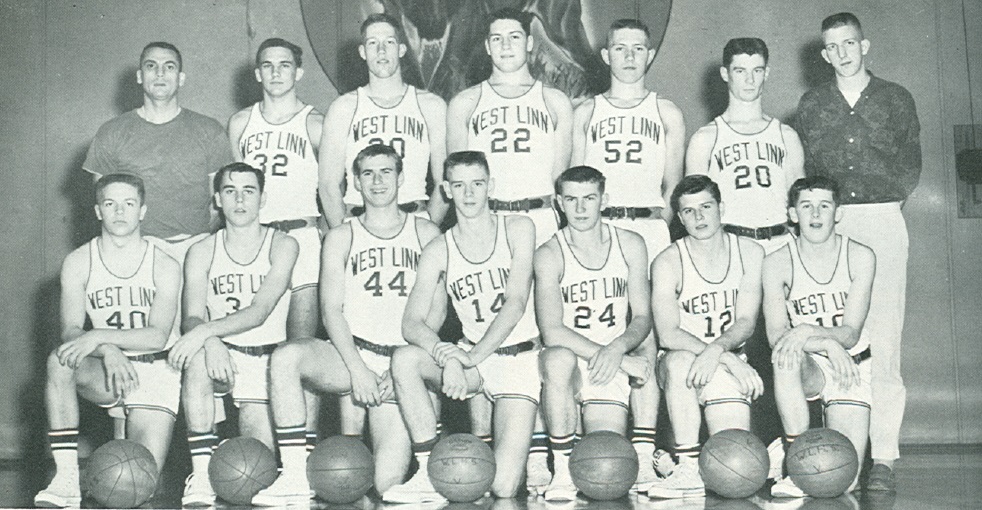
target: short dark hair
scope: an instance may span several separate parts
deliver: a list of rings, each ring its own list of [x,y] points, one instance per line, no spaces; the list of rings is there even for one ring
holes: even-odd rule
[[[248,164],[241,162],[236,162],[224,166],[217,171],[213,179],[213,184],[214,192],[220,192],[223,181],[226,175],[233,173],[248,173],[256,176],[260,193],[264,191],[265,179],[264,172]]]
[[[141,52],[140,59],[140,65],[141,69],[144,60],[147,54],[151,49],[156,48],[167,50],[175,52],[178,66],[178,71],[182,71],[183,67],[182,55],[176,46],[168,42],[156,41],[155,42],[151,42],[146,45]]]
[[[856,28],[862,37],[862,27],[858,18],[853,14],[849,12],[841,12],[827,17],[822,21],[821,28],[822,33],[828,30],[842,26],[852,26]]]
[[[460,151],[449,154],[444,161],[444,180],[448,180],[448,174],[450,169],[456,166],[470,165],[482,167],[487,175],[490,177],[490,169],[484,152],[469,150],[467,151]]]
[[[634,29],[642,31],[645,35],[646,41],[646,45],[650,50],[651,46],[651,35],[649,27],[642,21],[638,19],[627,18],[623,18],[614,21],[611,25],[607,33],[607,40],[604,47],[609,47],[610,42],[615,31],[623,29]]]
[[[571,167],[560,174],[556,182],[555,188],[557,196],[562,194],[562,185],[567,182],[586,183],[594,183],[598,185],[600,193],[604,193],[606,178],[599,170],[593,167],[585,165]]]
[[[485,35],[486,37],[490,32],[491,25],[496,21],[503,20],[514,20],[519,22],[526,36],[531,35],[531,14],[511,7],[504,7],[493,12],[489,15]]]
[[[709,191],[712,196],[718,203],[722,201],[719,187],[712,179],[705,175],[701,175],[697,174],[684,177],[676,186],[673,191],[670,198],[670,204],[673,210],[678,214],[680,198],[684,195],[690,195],[697,194],[703,191]]]
[[[114,183],[121,183],[130,185],[136,188],[140,201],[141,205],[145,204],[145,188],[144,181],[140,176],[130,173],[121,172],[119,173],[106,174],[99,178],[95,185],[95,194],[97,203],[101,202],[105,188]]]
[[[736,38],[730,39],[724,47],[723,52],[723,66],[728,67],[732,62],[734,56],[742,54],[751,55],[759,54],[763,57],[765,65],[767,64],[769,57],[768,49],[765,42],[761,38],[745,37],[743,38]]]
[[[401,156],[389,145],[382,143],[371,143],[357,153],[352,164],[352,175],[356,179],[361,170],[362,163],[368,158],[379,156],[387,156],[393,159],[397,174],[401,173],[403,169],[403,161]]]
[[[400,22],[390,15],[385,13],[372,13],[363,22],[360,29],[362,40],[365,37],[368,27],[377,23],[386,23],[393,27],[401,41],[401,34],[402,28]]]
[[[261,66],[262,62],[261,58],[263,51],[269,48],[276,47],[284,48],[290,51],[293,57],[296,67],[302,67],[302,58],[303,50],[298,46],[281,38],[268,38],[261,43],[256,54],[256,65],[257,67]]]
[[[790,187],[788,193],[788,207],[795,207],[802,191],[809,190],[829,190],[832,194],[833,202],[839,206],[840,194],[840,187],[837,181],[830,177],[822,175],[814,175],[797,179]]]

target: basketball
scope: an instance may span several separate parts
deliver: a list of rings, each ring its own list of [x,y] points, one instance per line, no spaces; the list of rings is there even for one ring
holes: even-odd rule
[[[707,488],[719,495],[728,498],[747,498],[762,487],[768,474],[769,460],[766,448],[758,438],[748,431],[737,429],[728,429],[715,433],[706,441],[699,459],[700,474]]]
[[[118,439],[107,442],[90,455],[82,482],[87,494],[95,499],[101,506],[109,508],[135,508],[147,502],[155,492],[158,476],[156,463],[152,455],[144,446],[129,440]]]
[[[793,482],[807,494],[816,497],[830,498],[841,495],[854,480],[859,468],[859,463],[856,449],[848,438],[839,432],[828,428],[815,428],[807,431],[799,436],[792,444],[787,453],[786,462],[787,473]]]
[[[367,493],[374,483],[374,463],[372,455],[367,446],[361,440],[351,437],[337,435],[321,441],[309,456],[307,463],[307,475],[311,487],[321,499],[333,504],[347,504],[355,502]]]
[[[490,447],[473,434],[457,433],[441,439],[434,447],[427,464],[429,477],[435,489],[442,495],[452,502],[469,502],[481,498],[490,488],[493,482],[496,470],[494,455]]]
[[[597,431],[587,434],[573,449],[569,463],[571,476],[576,487],[589,498],[602,501],[617,499],[627,494],[637,479],[639,467],[637,454],[628,439],[612,431]]]
[[[256,493],[272,484],[277,476],[277,465],[273,453],[259,440],[249,437],[236,437],[223,442],[214,452],[209,465],[209,477],[216,494],[226,502],[238,505],[249,505]]]

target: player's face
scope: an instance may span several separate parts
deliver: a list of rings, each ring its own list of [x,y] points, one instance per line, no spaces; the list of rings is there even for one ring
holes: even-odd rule
[[[137,81],[142,85],[145,95],[157,100],[165,100],[173,98],[183,84],[185,79],[184,73],[180,72],[176,53],[167,49],[154,47],[148,50],[144,56],[140,68],[137,72]]]
[[[824,59],[832,65],[837,76],[845,78],[853,76],[865,70],[864,57],[869,50],[869,41],[865,39],[857,28],[851,25],[844,25],[824,31],[822,35],[824,48],[821,53]]]
[[[533,44],[532,37],[525,33],[520,22],[509,19],[499,19],[490,24],[488,36],[485,42],[486,50],[491,57],[494,68],[502,72],[514,72],[525,66]]]
[[[303,75],[303,69],[297,67],[292,53],[289,49],[281,47],[271,47],[264,50],[260,57],[260,64],[255,73],[257,81],[262,83],[265,94],[276,97],[281,96],[293,90],[296,82],[300,80]]]
[[[834,233],[836,223],[841,219],[842,213],[834,201],[832,191],[821,189],[802,190],[794,207],[789,207],[789,214],[791,221],[799,224],[801,237],[814,244],[819,244],[829,239]]]
[[[731,99],[747,102],[753,102],[760,98],[763,92],[764,84],[769,74],[769,70],[762,55],[757,54],[751,55],[739,54],[734,56],[729,66],[721,69],[721,76],[727,84]]]
[[[359,172],[354,182],[355,187],[362,195],[364,202],[375,207],[384,207],[397,202],[398,188],[403,183],[403,175],[397,171],[395,162],[392,157],[385,155],[378,155],[366,158],[362,161]]]
[[[712,195],[707,189],[698,193],[682,195],[679,200],[679,210],[678,214],[689,235],[700,240],[708,239],[717,233],[721,227],[721,217],[723,206]]]
[[[608,198],[607,194],[601,192],[599,184],[591,182],[564,182],[561,187],[561,193],[559,197],[560,207],[566,215],[570,227],[579,231],[587,231],[597,225],[601,218],[601,211],[607,206]]]
[[[146,212],[146,206],[141,202],[137,188],[129,184],[117,182],[110,184],[104,188],[100,194],[99,201],[95,207],[96,216],[100,219],[104,231],[116,236],[126,236],[136,231]]]
[[[215,198],[218,206],[222,211],[227,223],[234,226],[246,226],[258,220],[259,212],[265,201],[265,195],[259,189],[258,179],[254,174],[246,172],[226,172],[223,178],[221,187],[216,193]]]
[[[642,30],[631,28],[624,28],[612,32],[608,47],[601,50],[602,59],[610,66],[612,76],[617,80],[624,83],[635,83],[643,79],[647,68],[655,56],[655,51],[649,48],[647,38]]]
[[[486,211],[488,204],[488,195],[493,188],[493,184],[483,167],[478,165],[460,164],[452,167],[448,170],[447,179],[443,184],[445,192],[452,198],[458,216],[473,218]]]
[[[392,25],[384,22],[377,22],[367,27],[363,41],[359,48],[359,53],[366,62],[370,73],[377,78],[387,78],[393,76],[400,68],[400,59],[407,50],[405,44],[400,44],[396,30]]]

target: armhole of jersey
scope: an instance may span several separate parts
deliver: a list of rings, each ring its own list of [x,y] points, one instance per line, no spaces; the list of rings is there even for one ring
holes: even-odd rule
[[[716,129],[715,130],[714,139],[709,151],[706,165],[707,171],[707,176],[712,166],[712,155],[720,137],[721,126],[720,125],[720,117],[718,116],[713,119],[713,123]]]
[[[244,156],[239,148],[251,122],[252,117],[254,112],[258,111],[258,103],[254,103],[254,105],[250,108],[249,113],[246,124],[243,128],[241,133],[236,141],[236,150],[242,158]]]
[[[94,238],[89,244],[89,266],[88,271],[86,275],[84,284],[82,285],[84,290],[87,286],[88,282],[94,268],[94,260],[96,254],[92,253],[97,250],[97,238]]]
[[[778,130],[782,144],[787,148],[787,144],[784,136],[783,129],[783,125],[780,120],[776,117],[774,117],[773,121],[777,122]]]
[[[149,260],[151,276],[151,280],[156,288],[157,284],[156,261],[156,252],[157,248],[151,243],[147,240],[148,246],[148,250],[150,250],[149,257],[146,254],[143,261],[147,263],[147,257]]]
[[[564,236],[563,232],[561,228],[554,235],[556,238],[557,244],[559,248],[560,260],[560,275],[559,282],[561,282],[565,274],[565,251],[563,246],[564,237],[560,240],[560,236]]]
[[[407,219],[412,218],[415,235],[416,241],[421,251],[424,247],[420,238],[419,229],[419,223],[422,219],[415,216],[407,214]]]
[[[266,234],[268,238],[269,246],[267,250],[267,258],[270,265],[272,265],[273,246],[272,246],[276,236],[276,230],[269,227],[264,227],[268,230]]]
[[[746,270],[744,260],[742,254],[742,250],[739,243],[740,242],[739,237],[733,234],[729,234],[731,237],[732,242],[736,243],[737,255],[739,259],[742,274],[745,274]]]
[[[655,92],[649,91],[649,95],[654,95],[655,111],[658,118],[659,123],[664,127],[664,122],[663,118],[661,114],[658,98],[657,94]],[[642,103],[645,101],[643,99]]]
[[[621,229],[608,223],[608,228],[610,229],[611,237],[616,236],[617,240],[618,249],[623,260],[626,266],[630,266],[627,259],[620,234]]]
[[[450,238],[452,234],[449,228],[447,232],[442,235],[444,242],[446,250],[446,255],[444,271],[445,279],[445,286],[449,281],[449,272],[450,260],[451,256],[450,243]],[[447,290],[445,287],[445,293]]]
[[[678,286],[676,290],[677,296],[681,296],[682,292],[684,289],[685,264],[684,259],[685,255],[682,251],[682,246],[684,243],[684,237],[675,242],[676,250],[679,255],[680,266],[679,277],[679,281]]]
[[[513,253],[512,249],[508,235],[507,222],[507,216],[498,216],[500,223],[500,225],[497,230],[503,231],[504,239],[506,247],[507,246],[510,258],[513,258]],[[496,231],[495,248],[497,247],[497,236],[503,233]]]
[[[212,268],[215,260],[215,258],[218,253],[218,245],[222,230],[221,229],[214,234],[213,233],[214,238],[213,243],[213,252],[210,258],[208,266],[208,273],[210,274]],[[222,248],[224,251],[224,244]]]
[[[357,216],[350,221],[342,223],[344,224],[348,224],[349,232],[350,233],[349,244],[347,251],[345,255],[345,259],[350,257],[354,242],[355,232],[355,227],[351,222],[358,221]]]
[[[355,106],[351,114],[349,121],[349,125],[344,135],[346,139],[352,131],[360,104],[362,87],[355,88]],[[347,183],[347,173],[351,169],[347,168],[347,154],[345,150],[345,154],[342,154],[345,160],[344,167],[345,165],[345,180]],[[347,146],[347,141],[345,141],[345,146]]]
[[[787,290],[789,295],[791,289],[793,288],[795,275],[795,253],[797,249],[796,244],[792,248],[791,244],[797,241],[793,239],[787,244],[790,266],[790,279],[787,285]]]
[[[852,265],[850,261],[850,253],[851,239],[847,237],[843,236],[845,246],[843,247],[845,251],[844,255],[846,259],[845,262],[846,264],[847,274],[851,282],[854,278],[851,269],[852,269]]]

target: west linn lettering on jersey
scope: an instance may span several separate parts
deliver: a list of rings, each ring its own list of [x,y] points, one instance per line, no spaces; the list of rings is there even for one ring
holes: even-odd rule
[[[414,138],[421,143],[426,135],[426,125],[423,119],[401,115],[376,115],[361,119],[351,125],[353,140],[357,142],[364,137],[370,137],[375,135],[384,134],[388,136],[401,135]]]
[[[721,170],[739,162],[753,159],[755,161],[767,161],[782,167],[786,153],[784,148],[773,144],[759,141],[755,142],[751,142],[747,141],[723,147],[715,152],[713,156],[718,167]]]
[[[589,129],[591,141],[596,142],[601,139],[610,136],[627,134],[632,135],[632,139],[642,138],[646,138],[658,143],[660,139],[661,135],[662,126],[653,119],[643,117],[627,116],[618,116],[614,117],[609,117],[592,124]],[[629,119],[629,123],[625,122]]]
[[[716,311],[721,311],[726,309],[735,307],[737,298],[738,290],[734,288],[721,291],[714,291],[703,293],[686,300],[680,302],[682,309],[687,313],[696,315],[705,314]]]
[[[396,267],[407,268],[416,271],[420,257],[420,251],[402,247],[370,247],[349,256],[349,266],[353,276],[367,270],[383,267]]]
[[[459,302],[474,295],[485,293],[485,286],[490,290],[502,290],[506,289],[507,281],[510,271],[506,268],[499,267],[483,271],[471,273],[461,277],[451,282],[449,286],[454,298]]]
[[[234,273],[230,273],[213,277],[209,280],[212,286],[213,295],[224,295],[231,294],[250,293],[254,294],[258,292],[265,278],[265,275]]]
[[[471,119],[471,129],[475,135],[493,127],[510,123],[514,126],[515,124],[532,126],[548,134],[552,128],[552,121],[548,112],[528,105],[505,105],[491,108],[474,115]]]
[[[144,287],[125,286],[116,286],[96,290],[86,294],[92,309],[99,309],[115,307],[126,305],[137,307],[148,307],[152,304],[156,289]]]
[[[823,292],[810,294],[790,301],[796,315],[800,316],[821,315],[832,313],[843,312],[847,297],[847,292],[840,291],[838,292]]]
[[[276,136],[273,138],[274,131],[264,131],[255,133],[245,138],[241,141],[239,146],[240,152],[244,157],[248,157],[251,153],[259,150],[270,149],[274,149],[286,152],[291,152],[305,158],[308,147],[308,140],[303,137],[291,132],[276,132]]]
[[[587,280],[564,286],[561,288],[564,303],[580,303],[603,299],[626,297],[628,288],[628,282],[626,278],[614,277],[603,277],[605,278]]]

